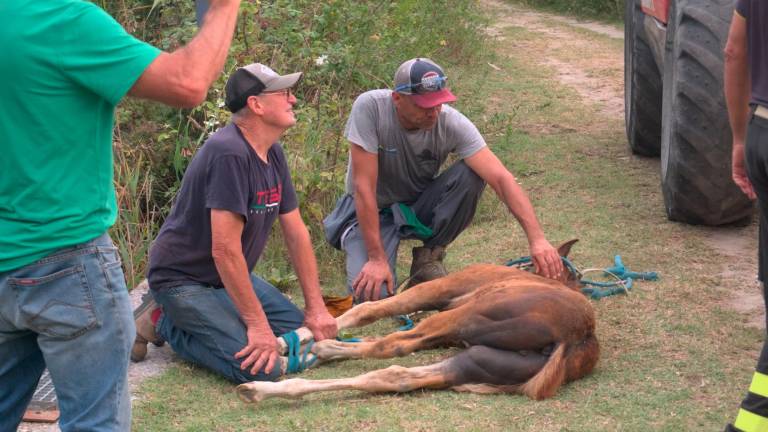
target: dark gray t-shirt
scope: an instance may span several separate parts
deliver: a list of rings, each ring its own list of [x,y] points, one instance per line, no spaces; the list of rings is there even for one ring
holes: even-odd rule
[[[447,105],[443,105],[438,121],[433,129],[409,131],[402,127],[397,117],[391,95],[392,90],[372,90],[360,95],[353,104],[345,131],[345,136],[347,140],[362,147],[366,152],[378,154],[377,204],[379,208],[385,208],[396,202],[413,203],[431,182],[450,153],[455,153],[462,159],[470,156],[486,146],[484,139],[471,121],[458,111]],[[353,195],[351,156],[347,171],[346,192]]]
[[[197,153],[185,173],[173,207],[150,250],[148,278],[152,289],[162,289],[188,283],[196,283],[219,287],[223,287],[212,257],[211,209],[227,210],[243,216],[245,224],[241,239],[243,252],[249,269],[253,268],[264,248],[272,226],[278,214],[284,214],[297,208],[297,199],[282,148],[276,142],[268,152],[268,164],[260,159],[234,124],[229,124],[212,135]]]
[[[737,0],[736,12],[746,19],[748,36],[748,56],[751,80],[751,102],[768,107],[768,0]]]

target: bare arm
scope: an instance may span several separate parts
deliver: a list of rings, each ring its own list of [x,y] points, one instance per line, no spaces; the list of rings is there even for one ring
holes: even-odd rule
[[[171,53],[162,53],[148,66],[129,92],[131,96],[158,101],[171,106],[191,108],[203,102],[211,85],[221,73],[231,42],[241,0],[211,0],[210,8],[206,14],[203,26],[197,35],[186,45]]]
[[[732,134],[732,176],[734,181],[751,200],[757,198],[753,188],[747,177],[744,162],[744,149],[749,110],[750,82],[747,55],[747,35],[746,20],[737,13],[734,13],[726,46],[725,53],[724,87]]]
[[[557,278],[563,271],[562,263],[556,249],[548,242],[539,223],[529,199],[514,177],[489,148],[485,147],[473,155],[465,159],[468,166],[494,189],[499,198],[507,207],[520,224],[527,236],[532,257],[538,273],[548,278]]]
[[[381,285],[384,281],[391,296],[394,292],[393,277],[380,236],[379,214],[376,195],[378,172],[378,155],[366,152],[362,147],[354,143],[350,143],[353,174],[354,197],[357,218],[368,253],[368,260],[353,284],[357,299],[374,300],[379,298]]]
[[[216,268],[227,292],[235,305],[246,328],[248,343],[242,350],[235,354],[235,358],[245,358],[241,364],[241,369],[246,369],[251,365],[251,373],[256,374],[264,365],[267,373],[271,372],[278,357],[277,346],[277,340],[272,332],[262,307],[254,292],[250,279],[250,271],[247,267],[241,244],[241,236],[245,225],[242,216],[226,210],[211,209],[212,244],[212,254]]]
[[[319,281],[316,259],[312,247],[310,236],[298,209],[279,216],[284,240],[304,294],[306,307],[305,312],[305,323],[312,332],[315,340],[321,340],[335,337],[337,333],[336,320],[328,313],[323,301]]]

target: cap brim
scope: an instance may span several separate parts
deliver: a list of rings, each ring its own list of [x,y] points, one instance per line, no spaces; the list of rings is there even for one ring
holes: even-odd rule
[[[263,91],[275,91],[293,87],[300,80],[302,76],[302,72],[297,72],[290,74],[284,75],[270,81]]]
[[[457,98],[449,89],[443,89],[438,91],[421,94],[414,94],[410,96],[411,100],[417,105],[422,108],[432,108],[442,104],[455,102]]]

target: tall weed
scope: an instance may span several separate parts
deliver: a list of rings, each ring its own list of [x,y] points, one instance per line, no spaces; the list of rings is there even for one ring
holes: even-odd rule
[[[243,2],[234,40],[224,72],[209,93],[207,101],[193,110],[175,110],[136,100],[125,100],[117,117],[124,144],[117,148],[117,164],[125,162],[119,183],[127,180],[139,170],[149,184],[142,190],[125,189],[126,197],[121,203],[126,214],[118,223],[128,225],[141,218],[153,227],[145,227],[144,238],[152,238],[167,211],[188,162],[208,136],[229,121],[229,113],[223,105],[225,78],[237,67],[256,62],[268,64],[281,73],[304,71],[303,79],[296,91],[300,104],[295,108],[299,121],[283,138],[303,214],[316,246],[331,265],[320,267],[326,278],[334,278],[336,257],[322,241],[321,219],[329,212],[342,189],[347,160],[347,144],[342,135],[349,108],[357,95],[368,89],[390,87],[395,68],[403,61],[416,56],[430,57],[446,65],[470,62],[482,52],[482,20],[472,0],[400,1],[368,0],[273,0],[257,2]],[[106,9],[139,37],[165,50],[173,50],[191,39],[196,31],[193,1],[156,1],[122,0],[118,2],[101,2]],[[291,276],[279,241],[271,241],[263,256],[260,271]],[[132,231],[129,254],[140,256],[149,244],[139,245],[137,233]],[[142,259],[136,259],[138,265],[125,271],[135,280],[144,272]],[[118,226],[117,231],[128,234],[127,228]],[[150,213],[132,214],[133,208]]]

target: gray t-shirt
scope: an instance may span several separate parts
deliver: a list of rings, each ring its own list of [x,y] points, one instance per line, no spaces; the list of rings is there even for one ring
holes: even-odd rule
[[[421,130],[409,131],[402,127],[397,117],[391,95],[392,90],[372,90],[360,95],[353,104],[345,130],[345,136],[347,140],[362,147],[366,152],[378,154],[377,204],[379,208],[385,208],[396,202],[409,204],[415,201],[426,187],[431,183],[450,153],[455,153],[461,158],[467,158],[486,146],[484,139],[471,121],[458,111],[447,105],[443,106],[436,125],[430,130]],[[346,191],[351,195],[354,191],[351,160],[350,156],[346,180]]]

